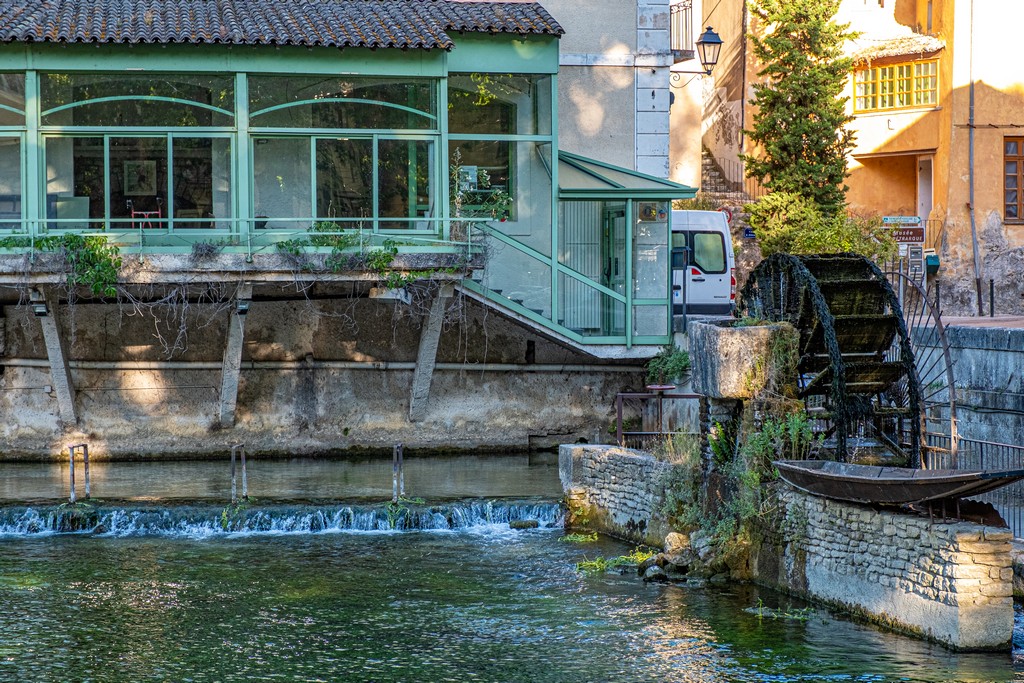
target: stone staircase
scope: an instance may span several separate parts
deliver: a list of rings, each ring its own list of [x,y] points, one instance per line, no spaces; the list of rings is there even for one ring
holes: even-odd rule
[[[749,214],[742,208],[753,200],[751,196],[735,183],[728,181],[711,153],[705,148],[702,153],[702,162],[701,185],[699,196],[705,200],[720,207],[728,208],[732,215],[730,230],[733,240],[736,263],[737,286],[741,290],[748,275],[761,258],[761,252],[756,240],[744,237],[744,232],[749,226]]]

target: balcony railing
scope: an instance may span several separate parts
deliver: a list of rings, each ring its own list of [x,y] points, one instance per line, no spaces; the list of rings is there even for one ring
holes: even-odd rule
[[[692,16],[692,0],[682,0],[671,4],[670,9],[670,34],[671,48],[675,62],[687,61],[695,57]]]

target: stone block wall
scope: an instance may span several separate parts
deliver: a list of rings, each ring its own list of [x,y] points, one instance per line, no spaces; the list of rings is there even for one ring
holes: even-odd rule
[[[1011,538],[1010,531],[966,522],[931,520],[926,516],[835,501],[788,490],[781,495],[786,515],[781,545],[762,551],[753,564],[758,581],[847,609],[877,621],[959,650],[1008,650],[1013,628]]]
[[[779,493],[783,521],[760,530],[748,567],[749,575],[758,583],[850,611],[875,622],[961,650],[1009,650],[1013,627],[1011,533],[1007,530],[959,521],[944,521],[897,509],[880,509],[816,497],[785,488]],[[587,520],[589,528],[634,542],[660,547],[671,530],[662,512],[667,475],[673,467],[646,454],[614,446],[562,445],[559,451],[559,472],[569,511],[569,522]]]
[[[660,547],[670,529],[661,510],[664,500],[665,480],[671,466],[648,455],[615,446],[583,445],[562,445],[559,449],[559,472],[570,516],[569,523],[579,523],[585,517],[590,527],[619,538]]]

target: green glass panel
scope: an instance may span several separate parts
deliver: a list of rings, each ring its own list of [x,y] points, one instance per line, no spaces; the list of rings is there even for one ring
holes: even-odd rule
[[[0,137],[0,230],[15,230],[20,228],[22,189],[21,160],[21,140],[17,137]]]
[[[168,167],[167,142],[166,137],[111,137],[109,141],[110,167],[110,218],[131,219],[131,228],[155,228],[166,227],[166,219]]]
[[[373,141],[369,138],[316,139],[316,203],[317,217],[373,217]]]
[[[379,141],[378,154],[379,210],[381,217],[412,219],[433,215],[434,194],[433,190],[434,142],[418,140],[395,140],[383,139]],[[415,220],[381,222],[380,229],[428,229],[435,226]]]
[[[437,128],[436,115],[436,79],[393,79],[328,76],[250,76],[249,81],[252,125],[258,127],[341,129],[433,130]]]
[[[0,126],[19,126],[25,124],[24,110],[25,106],[25,75],[21,73],[5,73],[0,75],[0,105],[18,110],[19,114],[0,107]]]
[[[173,160],[172,183],[174,227],[178,229],[225,228],[230,225],[226,222],[219,224],[214,219],[232,218],[231,186],[231,153],[230,140],[225,138],[208,138],[174,137],[173,142]]]
[[[633,320],[634,336],[659,336],[669,334],[667,306],[633,306]]]
[[[449,129],[451,133],[546,135],[551,134],[550,76],[485,73],[451,74],[448,81],[449,117]]]
[[[253,176],[256,223],[257,228],[304,230],[309,227],[309,221],[297,222],[293,219],[309,218],[313,215],[311,188],[312,184],[312,170],[310,166],[310,138],[306,137],[288,138],[255,138],[253,142]]]
[[[625,336],[625,303],[620,301],[590,285],[562,273],[559,277],[559,287],[560,301],[558,322],[568,329],[585,337]]]
[[[453,171],[451,193],[453,202],[457,203],[461,215],[511,218],[511,209],[506,198],[512,193],[514,174],[513,144],[508,141],[449,141],[449,160]]]
[[[136,126],[170,127],[233,126],[233,116],[207,108],[214,107],[231,112],[234,106],[234,81],[232,76],[213,74],[76,74],[46,73],[40,75],[40,93],[43,125],[62,126]]]
[[[53,202],[47,201],[47,217],[54,219],[83,219],[70,223],[49,224],[51,228],[84,229],[88,218],[104,220],[106,189],[104,166],[104,139],[100,137],[50,137],[45,140],[46,191],[48,199],[53,198]]]
[[[668,204],[664,202],[638,202],[636,206],[637,221],[634,226],[633,249],[633,263],[634,297],[645,299],[666,299],[669,295],[669,263]],[[643,332],[642,334],[662,334],[659,332]]]

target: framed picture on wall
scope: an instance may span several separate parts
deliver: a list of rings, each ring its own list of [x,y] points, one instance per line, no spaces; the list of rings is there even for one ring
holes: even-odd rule
[[[140,161],[124,161],[124,194],[135,196],[151,196],[157,194],[156,160],[142,160]]]

